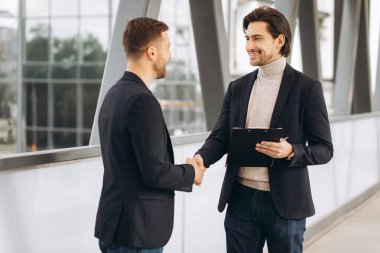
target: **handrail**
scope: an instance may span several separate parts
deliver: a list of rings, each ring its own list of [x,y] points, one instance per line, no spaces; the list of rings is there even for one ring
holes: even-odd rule
[[[13,169],[29,166],[41,165],[45,164],[69,161],[97,157],[101,156],[100,145],[94,145],[90,146],[86,146],[69,148],[49,150],[44,151],[28,152],[23,153],[11,154],[0,157],[0,170]],[[206,132],[204,133],[193,134],[189,135],[176,137],[172,137],[172,142],[174,146],[184,145],[194,143],[200,142],[204,141],[207,137],[209,133]]]
[[[357,114],[342,116],[332,116],[329,118],[331,123],[346,121],[358,120],[359,119],[375,117],[380,116],[380,111],[375,112],[365,113]]]
[[[86,146],[51,150],[31,152],[12,154],[0,156],[0,170],[13,169],[29,166],[41,165],[45,164],[83,159],[97,157],[101,156],[100,145],[94,145],[92,146]],[[184,136],[172,137],[172,142],[174,146],[183,145],[201,142],[205,140],[209,134],[209,132],[203,132]],[[380,112],[373,112],[371,113],[367,113],[344,116],[336,116],[330,117],[330,123],[349,121],[380,116]]]

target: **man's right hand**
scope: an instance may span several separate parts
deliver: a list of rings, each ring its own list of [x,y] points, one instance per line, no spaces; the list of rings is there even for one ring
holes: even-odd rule
[[[191,158],[187,158],[186,161],[186,163],[193,166],[195,171],[195,175],[194,182],[195,185],[200,186],[202,182],[203,177],[205,170],[203,166],[203,160],[201,165],[198,163],[200,162],[195,159]]]

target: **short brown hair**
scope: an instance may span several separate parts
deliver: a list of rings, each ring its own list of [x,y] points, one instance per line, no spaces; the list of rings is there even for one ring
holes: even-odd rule
[[[133,58],[139,57],[145,48],[148,44],[150,42],[156,39],[161,36],[161,33],[168,30],[168,26],[163,22],[151,18],[145,17],[140,17],[131,20],[128,22],[123,34],[123,42],[124,50],[128,58],[129,57],[135,57]]]
[[[288,22],[284,15],[276,9],[266,6],[261,7],[257,8],[244,17],[243,22],[243,28],[244,32],[247,30],[249,23],[261,21],[268,23],[268,31],[272,36],[273,38],[277,38],[282,33],[285,37],[285,44],[281,47],[280,53],[286,57],[290,54],[291,48],[291,38],[292,40],[291,30]]]

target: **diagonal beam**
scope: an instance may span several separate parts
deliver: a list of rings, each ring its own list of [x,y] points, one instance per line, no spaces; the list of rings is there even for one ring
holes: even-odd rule
[[[228,53],[227,38],[224,26],[222,7],[220,0],[189,0],[192,23],[193,27],[197,58],[205,113],[207,130],[212,130],[220,111],[220,107],[223,99],[226,88],[230,80],[230,74],[228,62]]]
[[[379,47],[377,55],[377,65],[376,78],[375,95],[374,100],[373,98],[374,104],[374,111],[380,111],[380,36],[379,37]],[[380,33],[378,34],[380,35]]]
[[[335,81],[336,74],[337,58],[338,54],[338,50],[340,38],[339,38],[341,30],[341,26],[343,5],[343,0],[335,0],[334,3],[334,49],[334,79]]]
[[[379,35],[379,42],[378,55],[377,66],[376,79],[375,92],[373,101],[374,103],[374,111],[380,111],[380,32]]]
[[[318,17],[316,0],[301,0],[299,8],[299,24],[301,44],[303,71],[305,74],[317,80],[322,80],[321,72],[320,57],[320,49],[319,47],[320,43]]]
[[[137,1],[133,0],[120,0],[118,8],[113,31],[108,52],[103,76],[98,100],[94,120],[90,141],[90,145],[99,144],[98,119],[99,111],[105,96],[111,86],[115,84],[125,70],[127,60],[125,56],[122,41],[122,37],[127,21],[134,18],[147,16],[153,18],[157,18],[159,11],[161,0],[141,0]]]
[[[371,81],[369,51],[369,40],[369,11],[368,0],[362,0],[360,15],[359,36],[357,54],[355,65],[355,71],[354,86],[352,102],[351,109],[352,114],[371,112]]]
[[[340,34],[337,60],[336,79],[333,101],[334,105],[334,115],[346,115],[350,114],[353,94],[355,66],[359,31],[359,25],[361,0],[347,0],[343,2],[343,8]]]

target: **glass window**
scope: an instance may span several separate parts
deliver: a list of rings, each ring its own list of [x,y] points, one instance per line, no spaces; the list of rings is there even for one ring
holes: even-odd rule
[[[18,117],[17,116],[17,103],[16,99],[17,89],[17,77],[18,41],[18,1],[0,0],[0,156],[3,154],[15,152],[16,148],[16,126]]]
[[[15,96],[16,98],[16,88],[15,90],[16,84],[14,83],[0,83],[0,154],[12,152],[15,150],[16,130],[16,116],[14,112],[16,105]]]
[[[92,129],[94,119],[95,111],[99,93],[100,87],[100,83],[85,83],[87,84],[83,84],[83,101],[83,127],[88,129]],[[88,143],[90,139],[85,139],[84,143]]]
[[[18,16],[18,1],[0,0],[0,17],[14,17]]]
[[[59,62],[72,62],[77,61],[78,48],[77,43],[78,23],[77,19],[67,18],[62,18],[58,19],[53,19],[52,22],[53,47],[53,53],[54,61]],[[68,26],[71,29],[67,29]]]
[[[58,0],[51,0],[51,14],[53,17],[56,16],[77,16],[78,14],[78,0],[64,0],[66,1]],[[94,6],[90,5],[88,5],[92,8]]]
[[[68,63],[69,64],[64,64],[54,65],[52,68],[52,78],[55,79],[73,79],[77,78],[77,66],[76,64]]]
[[[80,67],[80,78],[83,79],[97,79],[101,80],[103,75],[104,69],[104,64],[100,64],[102,65],[85,65]]]
[[[94,16],[94,15],[98,16],[105,15],[109,15],[110,11],[110,3],[109,1],[101,0],[80,0],[80,9],[81,15],[87,15]]]
[[[21,149],[31,151],[74,146],[88,144],[90,136],[102,77],[111,33],[111,26],[117,10],[119,0],[23,0],[25,9],[21,10],[24,15],[21,29],[18,31],[19,19],[19,0],[0,0],[0,152],[14,152],[17,146],[16,129],[16,120],[23,120],[19,114],[25,115],[26,126],[21,129],[26,137],[26,146]],[[22,90],[25,112],[19,112],[17,104],[17,86],[20,78],[22,82]],[[26,32],[20,36],[25,39],[20,51],[18,40],[20,31]],[[22,63],[22,76],[18,76],[18,68]],[[19,52],[23,52],[21,64],[19,60]],[[13,140],[13,144],[4,144],[9,140]]]
[[[76,99],[76,84],[54,84],[54,127],[74,128],[76,127],[77,119],[76,115],[78,114],[76,110],[77,106]]]
[[[179,135],[197,132],[205,131],[204,112],[202,102],[202,96],[198,74],[197,58],[196,58],[189,3],[185,0],[162,0],[160,10],[159,19],[165,22],[169,27],[169,34],[172,46],[171,50],[173,54],[173,58],[169,63],[167,67],[167,78],[156,81],[153,87],[153,92],[160,102],[169,131],[171,135]]]
[[[31,151],[46,150],[48,147],[48,134],[46,130],[41,130],[41,131],[33,129],[32,127],[27,127],[26,133],[27,151]]]
[[[48,100],[47,83],[25,83],[26,97],[26,123],[28,127],[46,127],[48,124],[48,117],[47,119],[48,111]]]
[[[66,148],[78,146],[76,144],[76,134],[71,132],[55,132],[53,135],[53,137],[55,148]]]
[[[48,71],[49,65],[47,64],[26,64],[24,65],[23,66],[23,77],[26,79],[30,78],[35,79],[44,79],[48,78]]]
[[[9,79],[16,80],[17,76],[17,62],[13,61],[6,61],[2,62],[0,59],[0,80],[3,79]]]
[[[334,12],[334,1],[322,0],[317,0],[318,15],[318,19],[320,42],[320,55],[321,59],[320,59],[323,64],[321,64],[321,72],[323,79],[332,79],[334,74],[333,73],[334,69],[333,65],[334,61],[333,57],[334,53],[333,45],[334,41],[334,18],[333,20]]]
[[[49,27],[47,19],[34,19],[32,20],[26,20],[26,57],[28,61],[49,61]]]
[[[83,51],[83,61],[105,61],[106,57],[106,53],[108,48],[110,31],[107,22],[107,18],[83,18],[81,22],[81,40]]]
[[[26,17],[47,17],[49,14],[49,0],[25,0],[25,5],[26,9],[25,11]],[[6,0],[9,2],[14,2],[16,1],[12,1]]]

